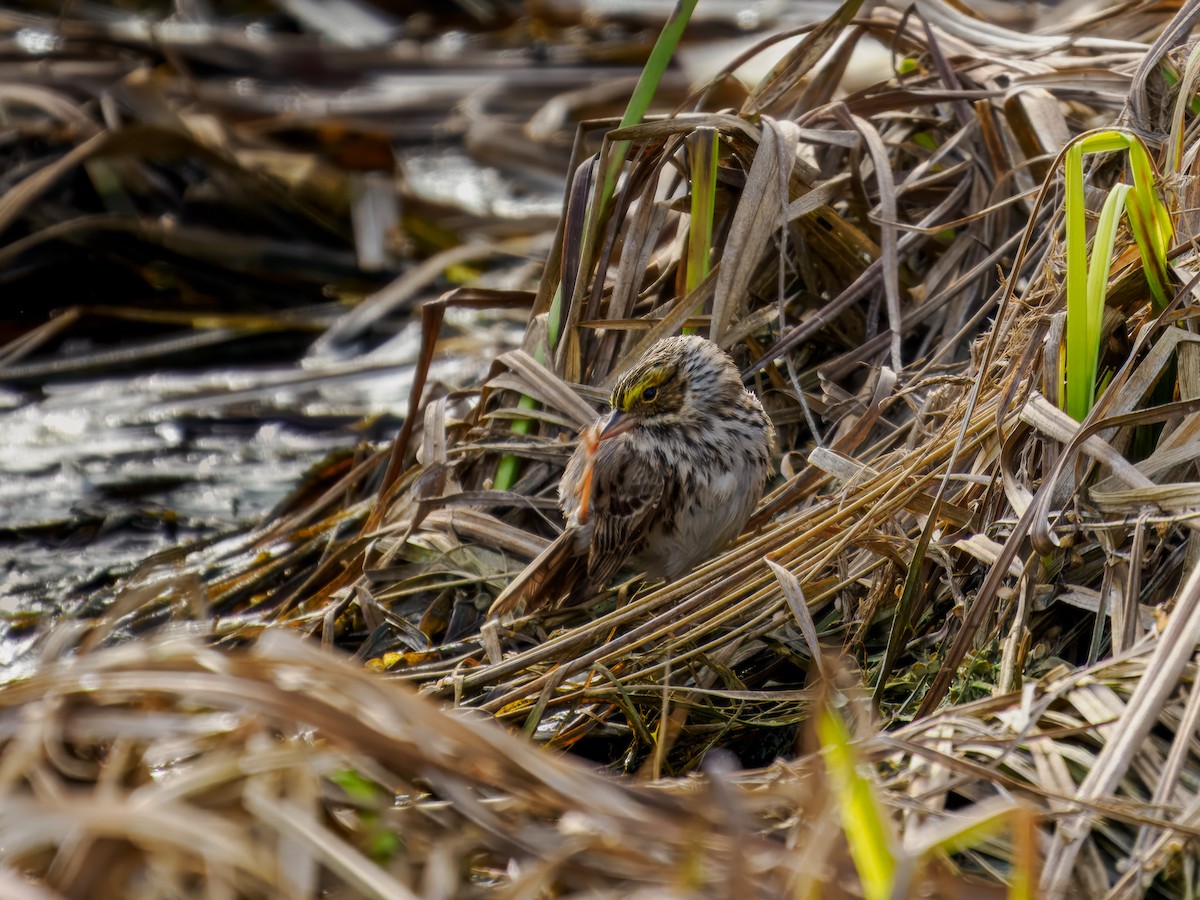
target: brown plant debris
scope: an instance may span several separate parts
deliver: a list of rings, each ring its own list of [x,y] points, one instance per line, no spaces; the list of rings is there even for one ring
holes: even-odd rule
[[[874,794],[887,812],[901,891],[925,878],[1040,879],[1044,896],[1179,896],[1193,889],[1198,769],[1194,648],[1197,644],[1200,376],[1196,318],[1196,66],[1190,61],[1200,2],[1120,4],[1030,33],[985,22],[957,5],[931,0],[909,10],[875,5],[816,29],[759,83],[675,94],[676,110],[623,129],[606,116],[580,122],[565,168],[571,175],[558,222],[515,242],[472,224],[487,253],[535,254],[542,266],[505,285],[435,286],[436,275],[479,258],[470,240],[431,256],[322,329],[321,347],[344,347],[399,308],[420,308],[423,342],[404,425],[396,439],[308,486],[259,528],[149,563],[115,588],[99,616],[52,640],[82,649],[71,665],[48,662],[0,693],[8,724],[3,783],[29,814],[92,822],[106,790],[130,816],[78,829],[82,850],[33,828],[16,867],[66,889],[103,858],[141,844],[138,797],[167,791],[160,832],[182,846],[197,824],[179,810],[191,790],[215,820],[201,849],[168,856],[154,878],[219,878],[234,891],[269,892],[285,877],[366,893],[371,836],[403,845],[373,874],[430,897],[493,890],[515,896],[717,896],[731,883],[768,896],[802,895],[809,878],[860,890],[846,847],[845,801],[812,783],[823,758],[805,725],[834,698],[869,696],[876,725],[856,717],[857,758],[874,762]],[[592,420],[617,376],[655,340],[690,328],[728,349],[771,415],[780,439],[779,475],[742,538],[684,578],[665,584],[629,577],[578,607],[486,624],[482,613],[560,528],[554,491],[580,425]],[[1169,253],[1172,303],[1155,307],[1132,233],[1122,228],[1110,263],[1096,406],[1082,424],[1060,410],[1065,322],[1061,151],[1080,133],[1121,126],[1147,142],[1177,238]],[[224,167],[230,158],[177,118],[196,101],[167,91],[175,122],[108,129],[67,116],[64,155],[33,162],[0,203],[0,220],[13,223],[62,172],[93,158],[124,166],[135,134]],[[529,315],[523,345],[495,357],[486,380],[451,386],[428,373],[448,317],[497,307]],[[696,145],[716,137],[710,269],[697,270],[693,192],[702,190]],[[653,789],[610,781],[480,721],[490,715],[546,745],[652,781]],[[1130,173],[1122,153],[1089,156],[1085,179],[1091,210]],[[888,69],[866,88],[840,88],[856,46],[887,47]],[[170,618],[198,619],[211,644],[133,636]],[[112,727],[155,702],[167,713],[152,735]],[[705,780],[691,773],[730,750],[750,771]],[[945,837],[949,821],[1005,823],[966,845]],[[369,677],[317,655],[316,644],[347,650],[379,673]],[[180,787],[153,771],[195,756]],[[603,185],[623,142],[630,151],[608,200]],[[372,789],[355,793],[334,776],[348,770]],[[278,636],[283,625],[314,638],[302,646]],[[233,749],[198,749],[218,731]],[[394,680],[452,708],[439,711]]]

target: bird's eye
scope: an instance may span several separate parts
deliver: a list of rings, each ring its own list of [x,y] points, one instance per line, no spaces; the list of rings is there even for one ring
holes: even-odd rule
[[[654,386],[651,386],[646,388],[642,391],[641,398],[644,402],[652,402],[656,397],[658,392],[658,388]]]

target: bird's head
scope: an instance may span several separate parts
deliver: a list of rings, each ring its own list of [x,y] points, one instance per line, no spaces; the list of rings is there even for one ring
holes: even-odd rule
[[[695,335],[664,339],[653,346],[638,363],[621,377],[611,395],[612,413],[600,431],[598,439],[603,440],[619,435],[640,424],[673,425],[694,422],[703,417],[714,401],[731,392],[735,395],[742,390],[740,375],[728,355],[710,342]]]

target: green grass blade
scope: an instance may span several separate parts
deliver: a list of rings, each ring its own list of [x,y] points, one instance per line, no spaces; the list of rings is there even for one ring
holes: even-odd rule
[[[1143,142],[1135,136],[1131,136],[1129,142],[1129,158],[1134,180],[1133,202],[1130,206],[1130,223],[1141,253],[1147,280],[1158,309],[1164,308],[1169,300],[1167,251],[1175,236],[1169,212],[1158,193],[1155,169]]]
[[[493,486],[495,490],[504,491],[511,490],[515,484],[520,473],[520,458],[514,454],[504,454],[498,462],[494,478]],[[529,419],[515,419],[512,424],[511,429],[512,434],[521,436],[529,434],[532,429],[533,421]],[[518,400],[518,409],[536,409],[537,401],[523,394]]]
[[[639,124],[648,110],[664,74],[677,48],[698,0],[679,0],[664,26],[644,67],[620,123],[621,128]],[[603,221],[615,190],[620,171],[628,154],[630,143],[623,140],[615,146],[606,172],[598,221]]]
[[[1100,335],[1109,270],[1122,207],[1126,212],[1140,252],[1146,280],[1157,308],[1162,309],[1169,301],[1169,269],[1167,254],[1175,235],[1170,213],[1157,190],[1156,172],[1145,145],[1137,136],[1112,129],[1082,136],[1068,150],[1064,162],[1067,275],[1067,302],[1065,410],[1077,420],[1082,420],[1090,410],[1095,394]],[[1082,158],[1085,153],[1126,150],[1134,185],[1117,185],[1106,201],[1095,237],[1090,267],[1088,262]]]
[[[1105,130],[1088,133],[1082,136],[1078,141],[1083,153],[1095,153],[1128,150],[1130,141],[1129,136],[1123,132],[1115,130]]]
[[[1112,189],[1103,206],[1092,244],[1091,258],[1089,262],[1085,294],[1083,338],[1079,345],[1067,344],[1068,379],[1077,381],[1081,388],[1076,397],[1080,398],[1081,406],[1068,408],[1068,412],[1078,420],[1083,420],[1094,403],[1104,311],[1113,251],[1122,212],[1126,206],[1126,197],[1131,189],[1129,185],[1119,184]]]
[[[680,0],[665,24],[643,69],[618,127],[624,128],[639,124],[649,109],[662,78],[674,54],[698,0]],[[600,193],[584,225],[583,240],[585,251],[577,277],[582,277],[584,271],[590,271],[594,238],[607,218],[618,180],[631,146],[629,141],[619,141],[606,149],[607,161]],[[571,297],[557,295],[550,312],[552,318],[562,315],[555,307],[571,301]]]
[[[718,148],[719,132],[713,127],[700,127],[688,137],[691,180],[691,197],[685,280],[686,292],[691,293],[711,271],[718,162]],[[695,328],[685,328],[684,333],[695,333]]]
[[[866,897],[870,900],[885,900],[891,896],[895,877],[896,862],[893,852],[889,825],[870,781],[858,772],[855,756],[845,724],[837,711],[826,703],[817,717],[816,727],[827,767],[833,780],[845,833]]]
[[[1088,333],[1098,337],[1103,316],[1103,306],[1106,296],[1109,272],[1121,214],[1125,210],[1126,197],[1131,189],[1128,184],[1118,184],[1113,187],[1102,208],[1093,241],[1092,253],[1089,265],[1087,286],[1088,304]]]
[[[666,69],[676,50],[698,0],[680,0],[665,24],[645,65],[621,121],[621,128],[640,123],[648,110]],[[619,175],[629,151],[629,141],[621,141],[611,148],[599,200],[584,223],[580,272],[574,273],[577,279],[590,270],[596,235],[607,216]],[[515,484],[520,470],[520,459],[508,453],[498,462],[494,483],[496,490],[508,490]],[[548,314],[551,349],[556,345],[563,314],[563,304],[571,302],[572,297],[563,297],[561,283],[554,295]],[[512,429],[513,434],[528,434],[532,428],[532,420],[520,419],[514,421]],[[528,409],[535,408],[536,402],[522,395],[518,407]],[[536,357],[541,364],[546,362],[539,347]]]
[[[1087,296],[1086,292],[1087,262],[1085,207],[1082,162],[1085,141],[1076,141],[1068,150],[1064,165],[1065,189],[1065,245],[1067,265],[1066,288],[1067,321],[1066,326],[1066,381],[1064,393],[1067,412],[1077,420],[1082,420],[1090,407],[1090,400],[1093,387],[1084,380],[1087,370],[1086,361],[1091,355],[1087,348]]]
[[[649,109],[662,78],[676,50],[698,0],[680,0],[665,24],[645,64],[620,122],[621,128],[639,124]],[[580,262],[580,272],[574,274],[578,279],[591,270],[591,259],[595,244],[594,237],[607,217],[620,173],[629,152],[630,141],[620,141],[611,146],[606,146],[601,158],[607,158],[602,185],[598,198],[590,210],[583,227],[582,243],[584,250]],[[557,324],[563,320],[562,305],[571,302],[573,297],[563,297],[560,286],[551,304],[548,319]],[[557,342],[558,330],[552,330],[552,350]]]

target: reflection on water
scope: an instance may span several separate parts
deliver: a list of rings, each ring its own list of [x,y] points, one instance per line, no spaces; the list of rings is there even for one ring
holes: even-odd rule
[[[292,366],[159,373],[48,385],[36,392],[0,390],[0,613],[72,603],[76,591],[97,575],[131,569],[151,554],[183,541],[214,535],[259,520],[297,484],[304,471],[334,450],[387,440],[395,431],[406,407],[419,334],[415,324],[375,352],[348,363],[310,361]],[[478,362],[436,362],[432,377],[457,384],[479,379],[495,354],[504,351],[516,329],[506,324],[492,331],[480,328]]]

